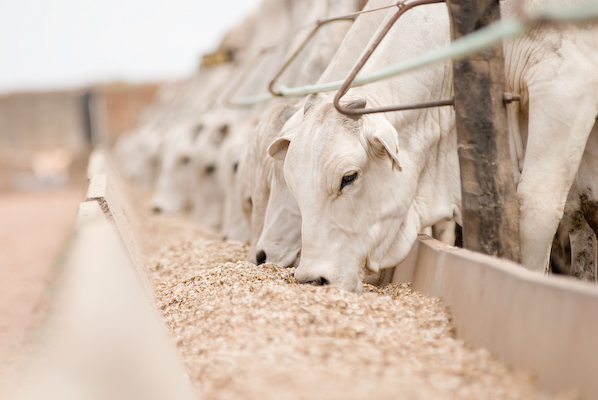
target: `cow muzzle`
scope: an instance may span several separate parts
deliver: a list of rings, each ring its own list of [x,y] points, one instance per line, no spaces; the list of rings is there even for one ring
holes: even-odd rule
[[[332,271],[328,272],[324,269],[310,270],[300,266],[295,271],[295,277],[298,282],[305,284],[310,284],[320,286],[330,285],[339,287],[347,291],[357,293],[361,293],[362,289],[362,283],[358,276],[341,276],[335,275]],[[304,262],[302,261],[302,266]]]
[[[295,277],[300,283],[305,284],[311,284],[317,286],[322,286],[330,284],[330,279],[325,276],[321,274],[313,273],[312,274],[308,273],[302,273],[301,269],[298,268],[295,272]]]

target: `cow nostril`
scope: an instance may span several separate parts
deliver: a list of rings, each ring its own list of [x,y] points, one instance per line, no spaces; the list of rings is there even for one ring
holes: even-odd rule
[[[329,285],[329,281],[325,278],[323,277],[319,277],[319,278],[305,282],[305,283],[310,284],[317,286],[322,286]]]
[[[154,213],[158,214],[162,213],[162,211],[161,207],[157,206],[154,206],[156,207],[152,207],[154,208],[152,209]]]
[[[256,257],[257,265],[260,265],[266,262],[266,257],[267,259],[266,253],[262,250],[256,254]]]
[[[227,241],[228,237],[229,236],[224,235],[222,238],[223,241]]]

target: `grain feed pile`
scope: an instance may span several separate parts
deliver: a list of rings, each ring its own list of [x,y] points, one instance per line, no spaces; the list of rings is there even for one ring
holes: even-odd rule
[[[142,243],[147,259],[147,266],[156,290],[157,304],[182,356],[192,379],[204,399],[362,399],[366,398],[445,399],[539,399],[550,398],[535,387],[530,376],[520,371],[511,371],[483,350],[471,350],[455,339],[449,313],[440,300],[425,297],[411,291],[409,285],[392,285],[380,290],[366,284],[362,295],[344,292],[336,288],[301,285],[294,280],[292,270],[269,264],[257,266],[245,261],[246,246],[209,239],[210,234],[179,218],[156,217],[149,214],[143,216]],[[150,210],[146,204],[139,204],[139,210]],[[557,398],[574,398],[564,394]]]

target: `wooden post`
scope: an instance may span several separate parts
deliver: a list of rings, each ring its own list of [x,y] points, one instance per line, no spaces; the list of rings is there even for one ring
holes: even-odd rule
[[[518,218],[518,205],[510,155],[506,107],[504,101],[505,86],[503,50],[498,46],[453,63],[456,121],[462,192],[463,228],[463,246],[468,249],[520,262]],[[451,21],[452,40],[457,39],[500,19],[500,6],[498,0],[447,0]]]

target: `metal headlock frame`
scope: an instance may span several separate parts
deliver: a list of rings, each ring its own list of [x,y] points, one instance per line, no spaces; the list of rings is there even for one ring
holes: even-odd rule
[[[303,26],[297,29],[288,35],[278,43],[262,48],[253,58],[249,64],[244,70],[240,78],[237,79],[232,87],[232,91],[229,96],[226,96],[225,105],[229,106],[238,107],[243,105],[234,103],[232,99],[240,85],[247,77],[259,58],[270,51],[281,45],[289,40],[299,32],[315,24],[315,26],[310,33],[296,50],[283,65],[279,71],[270,82],[268,86],[269,94],[276,96],[283,96],[285,95],[274,90],[274,82],[279,78],[317,32],[321,27],[331,22],[346,21],[354,21],[359,15],[373,12],[391,8],[397,6],[395,4],[394,4],[366,10],[359,11],[325,19],[319,19],[312,23]],[[257,102],[266,100],[271,98],[265,93],[245,97],[254,98],[253,102]]]
[[[446,0],[416,0],[409,2],[401,1],[396,5],[399,9],[391,19],[387,23],[382,30],[355,65],[335,95],[333,103],[337,111],[346,115],[358,115],[385,112],[394,111],[400,111],[427,108],[447,106],[454,106],[454,99],[410,104],[406,105],[381,107],[376,108],[350,109],[342,106],[340,103],[341,98],[345,95],[354,79],[364,66],[367,61],[398,19],[407,11],[418,6],[440,3],[444,3]]]
[[[270,82],[268,86],[268,90],[272,95],[277,96],[284,96],[281,92],[274,90],[274,85],[277,79],[279,78],[292,62],[305,47],[307,44],[315,35],[320,28],[325,25],[332,22],[347,21],[354,21],[356,17],[352,16],[344,16],[323,20],[317,20],[314,28],[292,55],[286,61]]]
[[[306,46],[308,42],[312,39],[320,28],[325,25],[332,22],[352,21],[354,22],[359,15],[387,9],[397,6],[399,3],[380,7],[351,13],[335,17],[320,20],[319,18],[315,23],[316,25],[292,55],[286,61],[278,72],[270,82],[268,86],[268,89],[271,94],[275,96],[284,96],[284,94],[278,91],[274,90],[274,85],[276,81],[284,72],[292,62]]]
[[[527,15],[523,13],[519,17],[495,22],[487,27],[452,42],[450,46],[426,53],[420,56],[353,79],[352,86],[359,86],[404,73],[437,62],[447,59],[458,59],[499,44],[505,39],[522,34],[528,28],[541,23],[575,23],[598,20],[598,0],[594,0],[593,4],[570,8],[557,6],[544,7],[533,14]],[[330,82],[293,88],[280,87],[281,97],[301,97],[310,94],[337,90],[343,86],[344,81]],[[256,95],[243,97],[236,100],[232,105],[239,106],[245,106],[250,105],[273,98],[270,91]],[[506,93],[503,100],[507,103],[519,100],[519,96]],[[410,9],[416,5],[414,1],[407,4]],[[398,5],[394,4],[383,8],[390,8]],[[376,10],[365,10],[367,12]]]

